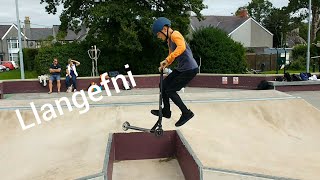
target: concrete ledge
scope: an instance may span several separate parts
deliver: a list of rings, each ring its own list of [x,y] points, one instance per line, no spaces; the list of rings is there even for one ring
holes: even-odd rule
[[[293,81],[289,82],[285,81],[268,81],[268,84],[273,87],[274,90],[283,91],[281,92],[296,91],[319,91],[320,89],[320,81],[316,80],[309,80],[307,81]]]
[[[283,81],[271,81],[267,82],[270,84],[268,85],[275,86],[293,86],[308,85],[320,85],[320,80],[309,80],[307,81],[289,81],[291,82]]]

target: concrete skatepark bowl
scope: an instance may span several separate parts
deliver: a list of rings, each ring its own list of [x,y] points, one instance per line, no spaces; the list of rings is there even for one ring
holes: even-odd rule
[[[26,124],[35,123],[35,118],[29,104],[33,101],[39,113],[42,104],[54,102],[57,98],[65,96],[71,99],[71,94],[14,94],[8,95],[0,101],[0,171],[1,179],[7,180],[74,179],[106,179],[110,180],[125,179],[201,179],[205,180],[218,179],[224,180],[239,179],[298,179],[315,180],[320,177],[320,141],[320,111],[302,98],[273,90],[262,91],[246,90],[229,90],[198,88],[186,88],[185,93],[180,93],[187,106],[195,112],[195,117],[179,129],[173,126],[180,116],[179,110],[172,104],[173,117],[169,119],[163,119],[164,137],[155,137],[154,135],[130,130],[123,132],[121,123],[128,121],[133,124],[148,128],[154,124],[157,118],[150,114],[150,110],[158,107],[158,89],[136,89],[121,92],[110,97],[106,96],[100,102],[90,102],[90,110],[83,114],[79,114],[80,109],[74,108],[70,113],[65,105],[63,108],[64,114],[49,121],[43,121],[31,128],[23,131],[14,110],[19,109]]]

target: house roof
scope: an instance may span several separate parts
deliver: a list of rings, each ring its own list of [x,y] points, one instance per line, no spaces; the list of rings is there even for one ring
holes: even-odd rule
[[[0,25],[0,39],[5,35],[11,26],[12,25]]]
[[[232,32],[249,19],[250,19],[250,17],[246,17],[230,16],[204,16],[205,19],[201,21],[199,21],[195,16],[191,17],[191,25],[194,30],[196,30],[202,27],[215,27],[220,29],[224,31],[229,34]]]
[[[1,33],[4,33],[0,35],[1,39],[2,40],[3,40],[11,30],[12,28],[16,28],[14,29],[18,30],[17,26],[14,24],[10,25],[0,25],[1,26],[3,26],[2,29]],[[21,32],[21,36],[25,37],[24,36],[24,35],[22,31]],[[10,28],[5,27],[7,26]],[[27,39],[29,38],[27,37],[26,37]]]
[[[30,31],[30,36],[25,38],[29,39],[27,40],[35,41],[47,39],[49,36],[53,36],[58,34],[59,29],[59,25],[53,25],[53,27],[51,28],[31,28]],[[64,40],[71,41],[83,38],[86,34],[86,29],[83,27],[82,27],[80,32],[76,34],[74,31],[70,30],[69,29],[67,35]],[[9,31],[13,28],[17,28],[15,24],[11,24],[13,25],[0,25],[0,39],[3,39]],[[23,37],[24,36],[23,31],[23,29],[21,33]]]
[[[30,33],[31,31],[31,37],[28,38],[31,40],[42,40],[46,39],[50,36],[53,36],[53,32],[52,28],[31,28]]]
[[[73,31],[69,29],[67,30],[67,34],[64,40],[70,41],[75,40],[77,40],[81,38],[86,35],[86,30],[84,26],[82,26],[80,31],[77,33],[76,33]],[[59,27],[60,27],[59,25],[55,25],[53,26],[54,32],[57,35],[59,31]]]

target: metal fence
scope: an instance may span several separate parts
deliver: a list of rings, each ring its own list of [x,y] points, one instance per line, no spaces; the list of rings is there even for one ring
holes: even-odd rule
[[[277,62],[277,54],[259,54],[249,53],[251,54],[246,54],[246,59],[248,67],[248,69],[261,70],[267,71],[271,71],[276,70]]]

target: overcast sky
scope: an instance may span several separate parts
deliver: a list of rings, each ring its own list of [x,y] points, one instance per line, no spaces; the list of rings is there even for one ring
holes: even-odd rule
[[[29,16],[31,23],[31,27],[52,27],[52,25],[59,25],[60,23],[59,16],[61,12],[61,7],[56,15],[48,14],[45,11],[44,4],[40,5],[40,0],[18,0],[19,6],[19,10],[20,20],[23,22],[25,16]],[[251,0],[204,0],[204,4],[208,5],[208,9],[203,10],[202,13],[205,15],[230,15],[236,11],[240,7],[248,4]],[[9,24],[17,22],[15,0],[0,0],[0,24]],[[289,0],[268,0],[276,7],[280,7],[287,6]]]

